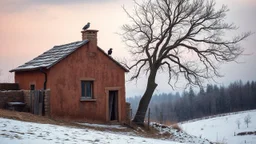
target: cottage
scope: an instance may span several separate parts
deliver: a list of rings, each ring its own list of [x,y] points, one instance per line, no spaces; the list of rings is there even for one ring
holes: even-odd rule
[[[50,100],[50,113],[52,117],[62,117],[71,119],[92,120],[106,122],[113,121],[117,121],[121,122],[125,121],[126,114],[125,87],[125,72],[129,71],[110,56],[105,53],[102,49],[97,46],[97,30],[82,30],[82,41],[74,42],[62,45],[55,46],[32,60],[10,71],[11,72],[15,72],[15,82],[19,84],[20,88],[25,90],[34,89],[50,89],[51,93]]]

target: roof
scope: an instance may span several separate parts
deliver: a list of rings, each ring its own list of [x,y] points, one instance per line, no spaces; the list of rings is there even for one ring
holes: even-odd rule
[[[21,71],[27,71],[36,70],[42,68],[44,68],[49,69],[60,61],[65,58],[76,50],[89,42],[89,40],[82,40],[84,41],[79,41],[66,44],[57,46],[55,46],[51,49],[47,51],[30,61],[14,69],[10,70],[10,72]],[[105,51],[99,48],[101,52],[102,52],[119,66],[127,72],[130,71],[127,69],[111,57],[104,52]]]

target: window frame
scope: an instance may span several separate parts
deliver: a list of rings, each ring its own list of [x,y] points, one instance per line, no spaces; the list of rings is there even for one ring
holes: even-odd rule
[[[80,79],[80,85],[81,89],[80,98],[81,101],[86,100],[95,100],[94,89],[94,80],[96,79],[88,78],[82,78],[84,79]],[[91,96],[88,96],[87,90],[88,86],[87,88],[88,81],[90,84],[90,89],[91,93],[90,91]]]
[[[36,84],[34,83],[30,83],[29,86],[29,90],[31,90],[33,89],[31,89],[33,84],[34,88],[34,89],[32,90],[36,90]]]

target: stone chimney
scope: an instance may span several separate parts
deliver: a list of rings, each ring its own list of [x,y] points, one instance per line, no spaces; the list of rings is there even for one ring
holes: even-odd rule
[[[97,48],[97,34],[98,30],[86,30],[81,32],[82,34],[82,40],[84,40],[88,39],[89,41],[89,50],[92,52],[96,52]]]

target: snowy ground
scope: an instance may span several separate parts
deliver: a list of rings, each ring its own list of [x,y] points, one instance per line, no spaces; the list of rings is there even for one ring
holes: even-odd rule
[[[153,123],[152,122],[152,126],[161,132],[160,133],[160,134],[164,134],[169,133],[170,135],[172,140],[183,143],[190,144],[210,144],[212,143],[208,140],[195,136],[187,134],[186,132],[180,131],[176,129],[172,128],[172,126],[162,126],[161,124]]]
[[[14,120],[7,119],[3,118],[0,118],[0,144],[56,144],[60,143],[67,144],[81,144],[79,143],[88,144],[131,144],[172,144],[180,144],[180,143],[167,140],[160,140],[133,136],[129,136],[129,133],[115,133],[99,131],[88,129],[83,129],[46,124],[42,124],[25,122]]]
[[[256,131],[256,110],[251,111],[243,112],[237,114],[233,114],[221,117],[219,117],[191,122],[180,124],[180,126],[183,130],[189,134],[208,139],[214,142],[218,142],[226,144],[256,144],[256,135],[253,135],[239,136],[236,134],[243,132],[252,132]],[[249,114],[251,117],[251,122],[249,125],[249,129],[244,122],[244,118]],[[241,122],[240,127],[238,130],[238,126],[236,122],[238,120]]]

